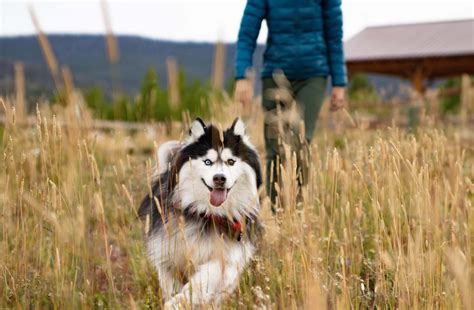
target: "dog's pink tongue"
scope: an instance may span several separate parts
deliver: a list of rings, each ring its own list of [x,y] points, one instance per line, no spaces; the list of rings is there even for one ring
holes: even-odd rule
[[[227,190],[225,189],[213,189],[210,194],[210,203],[214,206],[218,207],[222,205],[225,202],[227,194]]]

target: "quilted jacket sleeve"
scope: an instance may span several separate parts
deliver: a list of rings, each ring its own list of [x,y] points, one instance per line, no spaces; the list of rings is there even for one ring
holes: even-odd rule
[[[345,86],[347,83],[347,75],[344,57],[343,44],[343,20],[341,6],[341,0],[323,0],[322,4],[325,36],[328,53],[328,59],[332,84],[334,86]]]
[[[252,65],[253,55],[256,47],[256,43],[260,30],[262,21],[265,17],[266,13],[266,0],[248,0],[241,23],[238,37],[236,57],[236,66],[235,71],[236,75],[236,79],[241,79],[245,78],[246,72]]]

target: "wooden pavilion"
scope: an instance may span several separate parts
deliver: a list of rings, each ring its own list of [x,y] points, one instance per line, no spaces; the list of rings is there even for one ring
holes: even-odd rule
[[[400,25],[369,27],[359,33],[346,42],[345,47],[347,66],[349,75],[360,72],[366,72],[393,75],[410,80],[417,91],[422,95],[425,91],[425,81],[432,79],[467,74],[474,74],[474,19],[470,20],[463,20]]]

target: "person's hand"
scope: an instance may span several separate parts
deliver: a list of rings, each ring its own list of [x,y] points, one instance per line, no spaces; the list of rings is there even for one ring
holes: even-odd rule
[[[250,104],[253,98],[253,90],[252,83],[247,79],[241,79],[237,81],[235,89],[235,100],[241,103],[244,107],[248,107]]]
[[[332,87],[332,92],[330,104],[330,111],[335,112],[345,107],[345,88],[343,87]]]

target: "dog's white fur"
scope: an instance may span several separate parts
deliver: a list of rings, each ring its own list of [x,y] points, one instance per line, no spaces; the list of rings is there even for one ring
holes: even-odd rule
[[[182,304],[201,305],[211,303],[217,304],[237,287],[241,273],[255,252],[255,247],[248,238],[243,238],[240,242],[223,237],[216,232],[203,235],[198,224],[173,217],[158,232],[152,234],[147,241],[148,254],[157,270],[166,308],[175,308]],[[231,218],[241,221],[247,215],[257,216],[259,206],[255,172],[246,162],[234,156],[229,149],[216,150],[212,149],[204,157],[216,163],[210,167],[205,165],[202,158],[187,161],[179,171],[179,183],[173,194],[173,200],[177,206],[189,206],[199,213]],[[159,146],[158,155],[160,174],[167,171],[172,154],[178,149],[196,141],[205,133],[200,122],[194,122],[191,127],[190,137],[181,146],[178,141],[171,141]],[[227,199],[222,207],[211,206],[209,202],[209,190],[202,181],[212,185],[212,178],[216,173],[226,175],[226,187],[230,189]],[[234,127],[234,134],[240,136],[249,147],[253,148],[245,134],[245,125],[239,119]],[[177,272],[190,275],[184,286],[176,277]],[[231,166],[224,164],[229,159],[235,160],[235,164]]]
[[[164,234],[156,234],[148,241],[148,252],[157,270],[161,289],[166,302],[165,307],[173,307],[182,304],[207,304],[211,302],[218,303],[236,288],[241,273],[254,253],[255,249],[248,241],[236,242],[227,242],[217,235],[202,237],[198,227],[194,225],[186,225],[180,229],[179,225]],[[176,279],[174,273],[168,269],[172,266],[180,270],[194,269],[194,273],[184,286]]]

